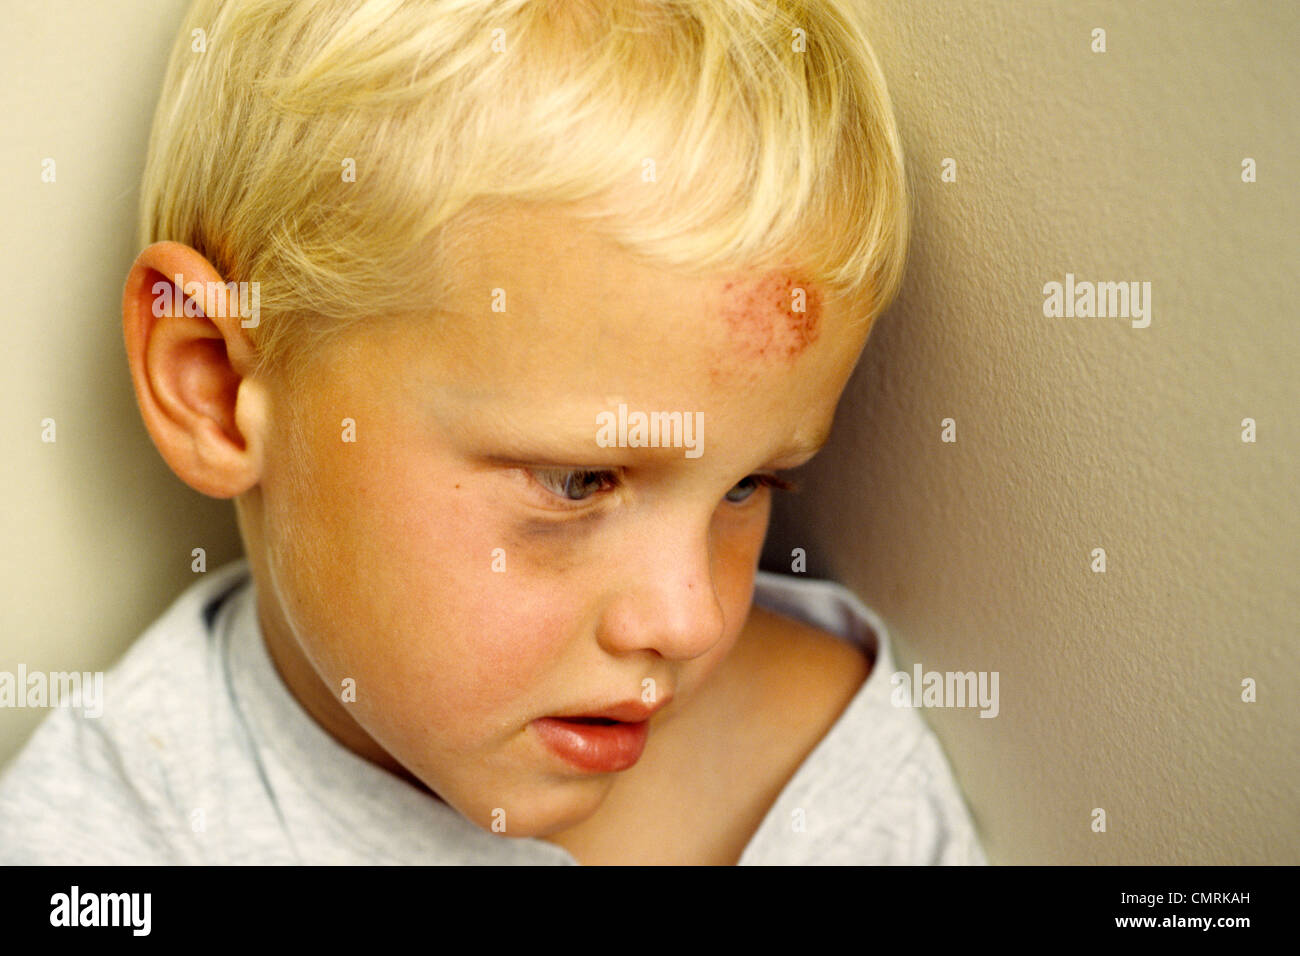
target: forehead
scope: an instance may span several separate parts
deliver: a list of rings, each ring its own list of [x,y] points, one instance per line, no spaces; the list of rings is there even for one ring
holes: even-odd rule
[[[715,382],[736,372],[748,376],[771,365],[776,371],[791,370],[823,336],[828,311],[824,290],[795,267],[757,272],[731,271],[701,276],[651,264],[627,253],[588,224],[547,207],[512,207],[468,230],[448,264],[450,293],[444,297],[448,321],[489,337],[542,340],[550,352],[589,358],[607,350],[619,354],[630,373],[662,371],[669,357]],[[486,349],[503,361],[526,361],[504,342],[482,341]]]
[[[752,361],[793,363],[820,336],[823,306],[823,292],[818,286],[802,277],[797,270],[776,269],[762,275],[725,279],[715,298],[716,310],[728,330],[730,346],[734,357]]]
[[[641,410],[702,412],[708,422],[711,453],[747,455],[821,435],[828,428],[840,396],[865,341],[865,329],[845,320],[851,309],[810,282],[797,270],[737,271],[700,276],[647,264],[573,219],[534,211],[501,217],[466,240],[442,262],[445,290],[436,300],[415,301],[411,316],[356,326],[348,335],[346,360],[332,361],[313,387],[328,402],[343,394],[409,415],[436,415],[451,435],[513,430],[523,435],[590,433],[594,414],[622,403]]]

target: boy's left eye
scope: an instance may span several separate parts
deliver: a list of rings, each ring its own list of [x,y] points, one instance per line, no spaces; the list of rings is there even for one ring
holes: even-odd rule
[[[533,469],[532,473],[538,482],[550,492],[567,501],[582,501],[606,487],[612,487],[616,482],[617,477],[614,472],[607,470],[593,470]]]
[[[616,486],[619,480],[616,471],[593,469],[529,469],[539,484],[553,495],[567,502],[581,502],[600,492]],[[742,503],[761,487],[771,487],[787,491],[794,490],[795,485],[772,474],[754,473],[743,479],[727,492],[724,499],[735,504]]]

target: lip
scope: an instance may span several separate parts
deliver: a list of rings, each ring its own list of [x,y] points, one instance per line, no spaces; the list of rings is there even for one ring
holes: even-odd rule
[[[552,753],[578,769],[599,773],[617,772],[628,769],[637,763],[643,753],[649,734],[649,721],[629,722],[618,722],[607,725],[577,723],[563,718],[543,717],[532,722],[542,741]]]
[[[645,748],[649,733],[649,718],[670,701],[670,696],[649,705],[636,701],[627,701],[579,713],[542,717],[532,722],[541,740],[551,752],[572,766],[588,772],[607,773],[629,769],[638,762]],[[613,722],[606,724],[588,722],[599,719]]]
[[[556,716],[564,718],[602,718],[631,723],[648,720],[653,714],[667,705],[673,699],[669,696],[660,699],[653,705],[648,705],[638,700],[625,701],[606,707]]]

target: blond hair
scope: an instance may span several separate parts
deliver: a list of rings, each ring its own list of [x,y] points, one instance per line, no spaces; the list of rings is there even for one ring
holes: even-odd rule
[[[731,268],[761,269],[794,263],[836,295],[852,295],[868,323],[892,301],[901,280],[908,237],[908,200],[901,145],[881,71],[847,0],[313,0],[196,0],[176,41],[154,123],[141,196],[141,241],[175,240],[201,251],[227,280],[260,282],[262,322],[249,332],[263,369],[282,369],[295,356],[365,318],[412,312],[412,302],[430,303],[449,288],[458,245],[476,219],[504,202],[560,204],[635,256],[695,274]]]

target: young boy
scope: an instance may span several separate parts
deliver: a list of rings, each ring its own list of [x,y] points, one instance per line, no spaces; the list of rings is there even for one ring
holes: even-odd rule
[[[102,719],[54,712],[0,781],[0,863],[984,863],[974,829],[938,744],[916,713],[889,705],[890,649],[883,624],[841,585],[755,572],[778,476],[816,454],[875,318],[897,291],[908,236],[902,155],[881,73],[845,2],[486,0],[478,4],[376,0],[199,0],[180,33],[156,119],[141,201],[144,245],[124,290],[124,340],[142,416],[162,456],[181,479],[205,495],[233,499],[248,558],[197,580],[107,677]]]

